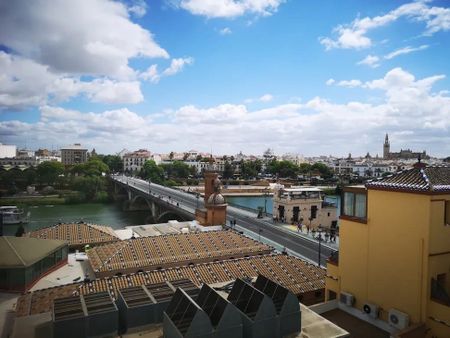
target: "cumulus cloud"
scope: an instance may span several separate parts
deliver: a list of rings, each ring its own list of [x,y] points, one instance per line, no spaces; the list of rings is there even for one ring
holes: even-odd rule
[[[178,58],[172,59],[170,65],[163,71],[160,74],[156,65],[151,65],[146,71],[139,74],[139,77],[144,80],[149,81],[153,83],[158,83],[161,78],[165,77],[172,76],[182,71],[186,65],[191,65],[194,63],[194,59],[191,56],[186,58]]]
[[[326,85],[328,85],[329,86],[334,84],[335,82],[336,81],[332,78],[331,78],[326,81]]]
[[[58,0],[52,1],[38,0],[30,2],[25,0],[3,2],[0,9],[0,43],[20,54],[48,66],[51,70],[66,73],[89,74],[116,77],[128,77],[133,75],[134,71],[129,67],[128,62],[130,58],[139,57],[159,57],[168,58],[168,53],[155,42],[151,33],[129,20],[127,8],[122,3],[103,0],[88,0],[70,1]]]
[[[273,100],[273,96],[270,94],[266,94],[262,96],[258,99],[262,102],[269,102]]]
[[[188,58],[182,58],[172,59],[170,66],[163,71],[162,74],[164,76],[171,76],[176,74],[179,72],[181,72],[186,65],[192,65],[194,61],[195,60],[191,57],[186,57]]]
[[[280,4],[285,0],[180,0],[178,4],[179,7],[195,15],[205,16],[209,18],[232,18],[250,14],[250,15],[269,16],[276,12]]]
[[[429,1],[424,0],[404,4],[382,16],[358,18],[349,24],[339,25],[332,30],[337,36],[337,38],[323,37],[319,38],[320,43],[328,50],[335,48],[352,49],[360,49],[372,46],[372,40],[366,36],[371,30],[388,25],[402,18],[406,18],[416,22],[424,22],[426,27],[423,35],[431,35],[437,32],[450,30],[450,9],[441,7],[429,6]]]
[[[27,140],[37,146],[64,145],[80,139],[87,147],[94,147],[105,154],[119,151],[125,144],[129,149],[147,147],[156,152],[181,151],[191,148],[209,150],[212,145],[215,152],[232,154],[239,151],[261,153],[269,145],[281,152],[298,152],[306,155],[321,154],[345,154],[349,152],[360,154],[381,152],[381,145],[385,132],[397,136],[396,147],[410,147],[414,149],[425,149],[433,155],[444,156],[450,152],[450,98],[446,92],[432,92],[433,85],[444,76],[436,75],[418,79],[411,73],[401,68],[393,68],[381,78],[361,83],[361,87],[380,97],[377,103],[351,101],[343,103],[336,103],[321,97],[314,97],[304,103],[282,104],[263,109],[253,110],[242,104],[227,103],[209,107],[186,105],[165,114],[166,119],[154,121],[152,115],[142,116],[127,109],[109,110],[101,113],[83,112],[46,105],[41,107],[41,118],[38,122],[0,121],[0,132],[3,142],[20,144],[24,134],[28,135]],[[359,142],[347,142],[350,138]],[[408,130],[408,135],[401,133]]]
[[[365,58],[357,63],[359,65],[366,65],[370,67],[375,68],[379,66],[380,57],[372,55],[367,55]]]
[[[144,1],[136,0],[127,8],[123,3],[105,0],[53,1],[38,0],[30,2],[25,0],[1,2],[0,7],[0,45],[8,47],[0,55],[0,110],[8,109],[15,110],[67,99],[81,94],[95,102],[114,103],[136,103],[144,100],[139,84],[136,80],[136,72],[129,64],[131,59],[140,57],[153,58],[169,58],[168,53],[156,43],[151,33],[130,20],[129,13],[139,17],[145,14],[146,5]],[[84,77],[92,80],[79,80]]]
[[[362,84],[363,83],[359,80],[354,79],[350,80],[343,80],[336,83],[337,86],[345,87],[350,88],[360,87]]]
[[[0,110],[10,109],[11,110],[19,110],[29,106],[37,106],[45,104],[48,101],[57,102],[64,101],[79,95],[84,95],[89,99],[96,102],[109,103],[137,103],[142,101],[143,97],[140,88],[140,83],[136,81],[125,81],[113,80],[105,78],[97,78],[90,81],[81,81],[79,77],[69,76],[62,74],[57,74],[50,71],[48,66],[42,65],[32,60],[8,54],[0,51],[0,86]]]

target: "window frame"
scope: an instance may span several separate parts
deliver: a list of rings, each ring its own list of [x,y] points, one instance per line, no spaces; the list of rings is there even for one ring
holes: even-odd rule
[[[368,206],[368,202],[367,189],[363,188],[352,187],[348,187],[343,190],[341,198],[341,212],[340,219],[348,220],[366,224],[367,222]],[[356,212],[356,207],[357,195],[365,195],[365,216],[363,217],[355,216]],[[345,196],[346,193],[350,193],[353,194],[353,200],[352,204],[353,215],[349,215],[345,214],[345,205],[346,201]]]

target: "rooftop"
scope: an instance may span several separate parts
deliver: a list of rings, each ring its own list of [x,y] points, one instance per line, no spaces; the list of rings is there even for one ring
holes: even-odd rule
[[[16,311],[17,316],[27,316],[50,311],[53,299],[80,294],[88,294],[103,291],[109,291],[115,300],[117,296],[117,290],[140,285],[146,285],[182,279],[189,279],[199,287],[202,283],[213,284],[235,280],[236,278],[255,277],[261,274],[285,287],[298,296],[311,291],[322,290],[325,285],[324,278],[327,271],[295,257],[278,254],[276,255],[266,255],[208,263],[177,267],[115,277],[109,277],[97,279],[91,282],[83,283],[74,283],[62,286],[44,289],[22,295],[17,302]]]
[[[171,234],[160,236],[142,237],[95,247],[87,252],[93,271],[101,276],[133,272],[140,270],[151,270],[164,267],[177,266],[199,262],[207,262],[215,259],[234,258],[261,253],[268,253],[272,250],[270,246],[261,243],[232,231],[213,231],[207,232]]]
[[[30,237],[42,239],[54,239],[67,241],[70,246],[81,246],[87,244],[97,244],[118,241],[119,239],[111,227],[85,223],[61,223],[48,227],[39,229],[29,233]]]
[[[442,193],[446,193],[450,192],[450,166],[433,166],[427,167],[415,166],[414,168],[402,171],[393,175],[366,183],[366,187],[369,188],[413,192]]]
[[[27,267],[44,258],[49,254],[66,245],[65,241],[55,240],[43,240],[34,238],[1,236],[0,239],[0,268]]]

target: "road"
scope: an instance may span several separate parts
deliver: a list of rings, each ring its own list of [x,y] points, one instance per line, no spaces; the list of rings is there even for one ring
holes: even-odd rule
[[[257,214],[228,205],[227,210],[227,221],[229,225],[230,220],[236,220],[237,224],[237,230],[243,229],[247,234],[256,239],[264,239],[271,244],[279,244],[274,246],[280,250],[280,248],[286,248],[287,252],[306,259],[313,263],[317,264],[319,259],[319,245],[318,241],[303,237],[279,226],[274,226],[270,221],[257,219]],[[158,196],[162,200],[171,202],[175,204],[178,203],[179,207],[195,214],[195,209],[204,205],[202,197],[152,183],[136,178],[121,176],[112,176],[114,180],[124,183],[135,189]],[[320,262],[323,267],[327,259],[334,249],[321,242],[321,256]]]

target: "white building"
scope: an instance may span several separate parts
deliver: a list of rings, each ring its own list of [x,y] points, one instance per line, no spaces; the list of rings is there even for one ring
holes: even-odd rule
[[[14,145],[5,145],[1,143],[0,144],[0,158],[11,158],[16,157],[17,147]]]
[[[139,149],[139,150],[132,152],[130,152],[124,155],[123,158],[124,171],[129,172],[139,172],[143,167],[146,161],[149,160],[153,159],[152,156],[151,152],[145,149]]]

